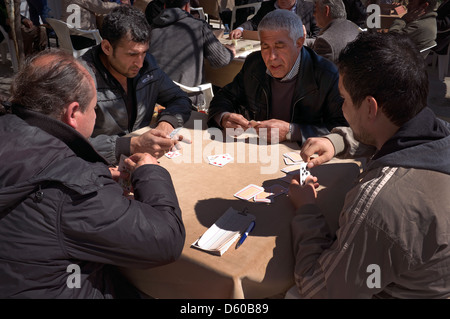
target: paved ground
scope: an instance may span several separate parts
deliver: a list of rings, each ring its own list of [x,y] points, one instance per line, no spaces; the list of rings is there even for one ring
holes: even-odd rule
[[[430,106],[437,115],[437,116],[450,122],[450,77],[446,77],[444,81],[438,81],[437,68],[434,66],[428,66],[429,80],[429,88],[430,92],[428,100]],[[5,100],[9,95],[9,90],[12,78],[14,74],[9,59],[6,64],[2,64],[0,60],[0,101]]]

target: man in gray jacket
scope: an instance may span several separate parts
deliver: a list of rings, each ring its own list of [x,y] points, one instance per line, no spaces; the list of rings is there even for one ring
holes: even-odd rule
[[[363,33],[346,47],[339,58],[339,88],[344,99],[343,112],[351,128],[336,128],[329,136],[307,140],[301,149],[301,155],[310,168],[321,164],[334,157],[356,157],[367,156],[369,160],[362,175],[346,196],[344,206],[339,216],[339,228],[333,234],[316,204],[316,195],[317,178],[311,176],[303,187],[294,179],[290,185],[289,195],[297,210],[292,222],[292,235],[296,260],[295,271],[296,291],[304,298],[450,298],[450,195],[450,124],[436,118],[432,110],[426,107],[428,91],[428,79],[424,60],[408,37],[387,33]],[[319,156],[311,159],[316,152]]]
[[[148,268],[170,263],[178,258],[184,245],[185,231],[177,198],[169,173],[149,154],[135,154],[126,161],[134,191],[134,199],[125,198],[122,187],[112,178],[118,176],[117,170],[108,167],[107,161],[97,153],[87,139],[94,129],[96,100],[94,81],[88,71],[70,54],[61,51],[42,53],[28,61],[12,83],[12,105],[0,117],[0,159],[1,163],[0,172],[0,298],[99,298],[140,297],[140,293],[122,277],[116,267]]]
[[[206,82],[204,76],[204,60],[207,59],[212,68],[218,68],[228,65],[233,59],[235,55],[235,48],[231,45],[222,45],[212,31],[208,23],[204,20],[194,18],[190,13],[190,0],[166,0],[165,4],[165,8],[160,15],[153,19],[151,35],[151,43],[149,52],[154,56],[160,68],[173,80],[187,86],[194,87]],[[193,94],[192,98],[194,105],[203,105],[203,100],[202,95],[197,94]]]

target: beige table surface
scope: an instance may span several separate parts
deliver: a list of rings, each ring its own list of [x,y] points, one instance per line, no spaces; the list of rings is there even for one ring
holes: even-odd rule
[[[181,257],[175,263],[150,269],[123,269],[123,273],[142,291],[153,297],[160,298],[198,298],[202,299],[225,298],[269,298],[282,294],[294,284],[293,270],[294,260],[292,249],[290,223],[294,213],[294,208],[287,195],[281,195],[271,204],[250,202],[235,198],[233,194],[249,184],[264,186],[278,184],[288,187],[289,184],[278,179],[287,175],[280,170],[286,166],[283,160],[283,153],[294,150],[299,150],[298,144],[290,143],[265,146],[256,144],[254,134],[245,134],[235,139],[230,139],[224,143],[219,130],[206,129],[205,114],[193,112],[191,119],[180,132],[192,140],[192,144],[183,144],[182,156],[172,159],[162,156],[159,163],[170,172],[178,197],[186,230],[186,240]],[[233,245],[220,257],[191,247],[192,243],[200,237],[230,206],[240,211],[247,207],[249,213],[256,215],[256,226],[242,246],[236,250]],[[335,160],[312,171],[321,183],[319,194],[319,204],[330,219],[330,223],[336,228],[338,215],[346,193],[359,172],[359,167],[355,162]],[[221,153],[230,153],[235,160],[221,168],[208,164],[207,156]],[[213,134],[215,140],[210,139]]]

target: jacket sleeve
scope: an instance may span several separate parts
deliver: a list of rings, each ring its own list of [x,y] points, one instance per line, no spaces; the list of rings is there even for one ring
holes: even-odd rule
[[[405,250],[401,240],[394,234],[388,232],[376,222],[388,212],[395,212],[395,203],[391,198],[383,195],[391,191],[384,189],[391,178],[391,170],[380,171],[361,182],[347,193],[342,211],[339,216],[339,226],[335,233],[331,232],[324,215],[317,205],[312,204],[303,206],[298,209],[292,223],[292,230],[295,259],[295,281],[301,298],[371,298],[376,295],[389,291],[389,284],[396,281],[415,267],[420,261],[411,255],[410,251]],[[396,222],[388,218],[385,223]]]
[[[322,111],[323,125],[330,132],[334,127],[343,126],[349,126],[342,112],[342,108],[343,100],[339,93],[338,84],[339,76],[338,72],[334,72],[324,71],[324,73],[319,74],[318,77],[320,91],[324,96]],[[331,62],[328,63],[332,64]]]
[[[70,258],[127,267],[147,268],[165,264],[175,261],[180,255],[183,248],[185,237],[185,231],[177,198],[169,173],[163,168],[157,165],[145,165],[138,168],[131,176],[135,195],[135,199],[130,200],[122,195],[122,188],[107,175],[100,182],[104,185],[97,192],[86,195],[72,196],[64,207],[64,211],[61,215],[60,239],[61,247]]]
[[[361,143],[355,139],[352,129],[349,127],[335,127],[331,132],[331,134],[324,136],[330,140],[334,146],[335,152],[336,157],[341,158],[350,158],[371,157],[375,153],[376,149],[374,146],[371,146]]]
[[[218,115],[224,112],[236,113],[240,113],[239,106],[243,106],[247,105],[245,90],[244,79],[244,74],[246,67],[246,61],[243,66],[239,72],[235,77],[232,82],[228,84],[218,91],[214,96],[210,104],[208,115],[208,126],[213,127],[218,127],[218,123],[216,123],[215,119],[216,115]],[[248,58],[245,60],[248,61]]]
[[[219,68],[228,65],[232,61],[234,57],[232,52],[223,45],[215,36],[211,30],[206,22],[204,22],[202,30],[204,42],[203,48],[204,52],[204,56],[209,62],[213,68]]]

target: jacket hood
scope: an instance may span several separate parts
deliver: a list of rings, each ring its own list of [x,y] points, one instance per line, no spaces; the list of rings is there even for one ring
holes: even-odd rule
[[[153,20],[152,26],[155,27],[163,27],[178,21],[187,17],[191,14],[179,8],[167,8],[169,9],[164,9],[160,15]]]
[[[385,143],[381,149],[374,155],[373,160],[369,165],[369,168],[373,168],[385,166],[398,166],[436,171],[450,175],[450,123],[436,118],[432,110],[426,107],[415,117],[403,125],[395,135]]]
[[[5,211],[8,207],[12,207],[25,197],[38,190],[40,184],[47,182],[58,182],[81,194],[85,194],[96,190],[102,185],[99,176],[110,176],[105,160],[97,154],[87,140],[70,127],[61,122],[52,119],[32,111],[24,111],[24,120],[13,114],[4,115],[0,117],[0,161],[2,165],[0,169],[0,211]],[[63,140],[56,138],[50,132],[58,130]],[[98,161],[97,165],[91,164]]]

